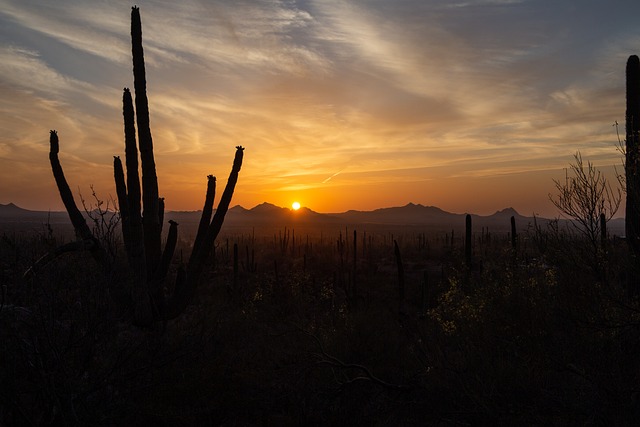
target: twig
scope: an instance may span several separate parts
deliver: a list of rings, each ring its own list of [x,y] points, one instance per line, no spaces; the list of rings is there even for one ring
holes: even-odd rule
[[[95,247],[96,241],[93,239],[86,239],[84,240],[80,240],[68,243],[58,247],[53,251],[46,254],[40,258],[22,275],[26,279],[34,277],[41,268],[45,266],[58,257],[67,252],[89,250]]]
[[[301,328],[297,328],[306,335],[314,339],[320,350],[320,353],[312,353],[312,355],[318,359],[316,363],[318,365],[328,365],[335,368],[339,368],[345,370],[351,370],[351,369],[359,371],[362,375],[351,378],[346,381],[341,383],[341,386],[353,383],[357,381],[369,381],[388,389],[395,390],[409,390],[411,387],[404,385],[390,383],[379,378],[373,374],[371,372],[367,367],[359,364],[350,363],[346,363],[334,356],[327,353],[320,339],[315,335]]]

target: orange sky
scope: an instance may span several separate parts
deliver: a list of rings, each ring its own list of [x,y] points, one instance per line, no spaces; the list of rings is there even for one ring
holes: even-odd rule
[[[226,183],[236,145],[245,145],[245,161],[232,203],[250,208],[265,201],[288,207],[295,200],[318,212],[339,212],[351,209],[367,210],[412,202],[437,206],[447,211],[486,214],[511,206],[523,214],[558,215],[547,196],[577,150],[610,174],[613,164],[620,164],[614,121],[624,122],[624,68],[627,56],[640,50],[640,3],[627,1],[581,3],[519,0],[437,1],[241,1],[140,1],[151,117],[160,189],[169,210],[196,210],[202,207],[207,174],[216,174],[220,188]],[[123,155],[121,88],[132,85],[129,32],[130,5],[118,2],[47,1],[0,1],[0,203],[13,202],[27,209],[62,210],[48,162],[48,129],[59,130],[62,160],[71,187],[88,198],[92,185],[103,199],[115,194],[112,176],[112,155]]]

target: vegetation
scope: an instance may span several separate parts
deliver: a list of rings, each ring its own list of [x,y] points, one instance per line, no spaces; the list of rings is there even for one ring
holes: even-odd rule
[[[95,269],[84,252],[68,252],[29,278],[21,274],[44,249],[58,246],[60,238],[43,234],[19,240],[5,234],[1,240],[2,282],[7,286],[0,315],[1,415],[3,424],[122,425],[140,421],[173,425],[216,424],[337,425],[348,419],[355,425],[506,424],[629,424],[638,417],[638,335],[640,304],[625,294],[625,242],[609,239],[602,270],[594,269],[580,252],[591,245],[582,235],[554,226],[531,225],[528,232],[519,233],[517,250],[513,248],[510,236],[493,233],[490,240],[478,233],[472,235],[476,268],[469,270],[465,257],[465,235],[451,242],[443,233],[379,234],[370,230],[363,234],[355,252],[351,238],[341,241],[343,230],[323,231],[323,237],[301,237],[294,247],[278,232],[225,234],[202,272],[207,285],[182,316],[165,324],[161,330],[142,329],[129,324],[107,294],[124,277],[117,268],[109,278]],[[355,273],[358,286],[357,296],[349,289]],[[179,241],[175,251],[187,250],[191,243]],[[174,261],[169,270],[180,268]]]
[[[558,194],[554,196],[550,195],[550,199],[560,212],[571,220],[576,229],[586,237],[594,246],[598,246],[601,234],[600,219],[603,215],[606,223],[612,219],[617,212],[622,199],[622,190],[618,187],[614,189],[601,172],[589,161],[585,167],[581,154],[577,153],[574,157],[576,162],[570,165],[571,175],[567,174],[564,182],[555,180],[554,181]]]

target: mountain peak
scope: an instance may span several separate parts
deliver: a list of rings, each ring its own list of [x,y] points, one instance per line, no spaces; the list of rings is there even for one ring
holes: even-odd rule
[[[257,205],[251,209],[250,210],[254,212],[280,211],[280,210],[285,209],[283,208],[267,202],[263,202],[262,204]]]
[[[493,215],[510,216],[520,216],[518,212],[513,208],[511,207],[506,208],[498,211]]]
[[[235,205],[229,209],[229,211],[238,212],[244,212],[248,211],[247,209],[240,205]]]
[[[28,210],[21,208],[13,203],[10,203],[6,204],[0,204],[0,211],[8,213],[28,212]]]

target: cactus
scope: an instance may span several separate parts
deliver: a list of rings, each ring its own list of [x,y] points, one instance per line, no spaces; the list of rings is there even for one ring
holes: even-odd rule
[[[123,95],[123,108],[126,166],[126,182],[123,165],[119,157],[114,157],[114,178],[122,222],[123,240],[133,283],[130,295],[134,304],[133,321],[139,325],[150,325],[153,321],[173,319],[182,313],[192,298],[207,257],[221,228],[236,185],[243,158],[243,147],[237,146],[231,173],[217,209],[213,212],[216,178],[209,174],[204,207],[193,248],[186,268],[179,267],[173,293],[166,302],[163,287],[177,243],[178,223],[169,220],[170,227],[164,250],[161,245],[161,236],[164,213],[164,199],[160,198],[153,151],[153,143],[150,129],[140,14],[138,7],[132,7],[131,26],[135,102],[135,109],[129,89],[125,88]],[[105,253],[99,242],[92,234],[75,203],[58,159],[59,143],[57,131],[50,131],[50,160],[53,173],[62,199],[77,234],[99,264],[105,265]],[[140,157],[141,179],[139,175],[138,148]],[[138,145],[136,142],[136,119]]]
[[[626,69],[626,137],[625,160],[626,194],[625,225],[626,237],[631,254],[630,265],[630,282],[637,284],[637,280],[640,276],[637,265],[640,254],[640,61],[637,55],[633,55],[628,58]]]
[[[394,253],[397,266],[398,284],[399,306],[399,312],[403,313],[405,301],[405,282],[404,269],[400,251],[396,240],[393,240],[394,248]]]
[[[600,229],[601,237],[600,235],[601,244],[601,248],[604,253],[606,251],[607,241],[607,224],[606,215],[603,213],[601,213],[599,218],[600,224]]]
[[[511,228],[511,241],[512,249],[515,250],[517,249],[517,235],[515,217],[511,216],[510,220]]]
[[[465,260],[468,268],[472,267],[471,266],[472,258],[472,219],[470,214],[467,214],[465,224]]]
[[[353,232],[353,269],[352,288],[352,292],[354,304],[356,303],[358,295],[357,282],[357,232],[355,229]]]

